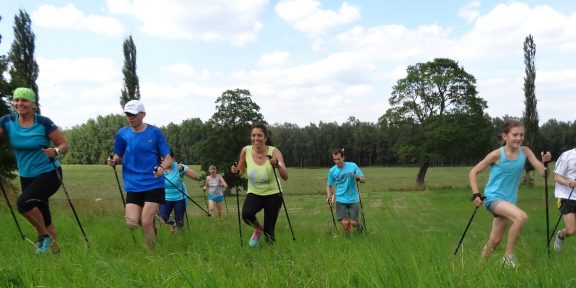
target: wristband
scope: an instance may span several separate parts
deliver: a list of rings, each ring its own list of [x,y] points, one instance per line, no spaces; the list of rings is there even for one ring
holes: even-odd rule
[[[480,198],[482,199],[482,197],[480,193],[474,193],[472,196],[471,201],[475,201],[475,199],[479,197]]]

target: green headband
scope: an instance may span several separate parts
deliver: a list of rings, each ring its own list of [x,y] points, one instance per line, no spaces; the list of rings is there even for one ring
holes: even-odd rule
[[[24,99],[32,102],[36,102],[36,97],[35,93],[32,89],[28,88],[18,88],[14,91],[13,96],[13,100],[20,99]]]

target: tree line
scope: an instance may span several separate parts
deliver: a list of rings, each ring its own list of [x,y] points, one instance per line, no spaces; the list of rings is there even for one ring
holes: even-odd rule
[[[290,123],[275,123],[269,126],[273,143],[283,151],[286,164],[291,167],[326,167],[332,165],[330,151],[334,148],[345,148],[347,160],[353,161],[362,166],[383,166],[414,165],[420,168],[415,182],[422,186],[429,166],[473,165],[499,144],[498,134],[503,122],[514,117],[508,116],[494,118],[485,113],[488,103],[477,94],[475,77],[467,72],[458,62],[447,58],[437,58],[430,61],[407,66],[406,77],[399,79],[392,88],[392,94],[388,101],[390,105],[376,123],[364,122],[351,115],[345,123],[327,122],[311,123],[303,127]],[[209,165],[217,165],[231,184],[242,182],[228,174],[228,168],[238,156],[240,149],[249,143],[250,125],[255,122],[267,124],[258,105],[254,102],[248,89],[225,90],[215,101],[216,111],[208,121],[192,117],[178,124],[171,123],[161,128],[175,153],[175,158],[189,164],[200,164],[205,172]],[[576,135],[576,123],[551,120],[539,126],[534,82],[536,77],[535,59],[536,47],[532,36],[528,35],[524,43],[525,80],[524,84],[525,106],[521,120],[525,123],[527,145],[535,151],[548,150],[556,157],[563,151],[571,148]],[[29,87],[39,94],[36,82],[39,70],[34,57],[35,36],[31,29],[31,19],[25,11],[20,10],[14,19],[14,31],[15,39],[7,56],[0,55],[0,110],[0,116],[12,112],[9,104],[11,92],[17,87]],[[114,135],[118,129],[126,125],[124,114],[110,114],[92,119],[64,131],[71,148],[61,161],[66,164],[103,164],[112,151]],[[136,63],[136,45],[130,35],[123,44],[124,66],[122,70],[124,84],[119,94],[119,104],[122,108],[128,101],[141,98]],[[5,137],[0,142],[0,176],[14,178],[15,163]]]

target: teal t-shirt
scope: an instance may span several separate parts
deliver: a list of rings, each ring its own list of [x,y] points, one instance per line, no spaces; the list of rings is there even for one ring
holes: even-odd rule
[[[35,177],[55,169],[50,160],[43,151],[43,147],[51,146],[51,143],[48,134],[57,129],[57,126],[48,118],[40,115],[34,114],[34,123],[29,127],[23,127],[19,124],[18,119],[19,115],[15,114],[11,114],[0,117],[0,125],[6,134],[13,149],[17,164],[20,176],[25,177]],[[56,160],[54,160],[55,167],[60,167],[60,163]]]
[[[177,168],[178,162],[174,160],[172,168],[169,172],[164,172],[165,182],[165,200],[170,201],[178,201],[183,199],[186,197],[181,193],[183,192],[187,194],[186,186],[184,185],[182,177],[182,173],[190,168],[188,166],[180,163],[184,169],[180,172]]]
[[[362,177],[364,175],[360,169],[355,163],[351,162],[344,162],[343,168],[339,168],[336,164],[329,170],[327,178],[327,185],[330,186],[336,185],[335,193],[337,202],[349,204],[359,202],[359,197],[358,192],[356,186],[354,175],[355,173]]]

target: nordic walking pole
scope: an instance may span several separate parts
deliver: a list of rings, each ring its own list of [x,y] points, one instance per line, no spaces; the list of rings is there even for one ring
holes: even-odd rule
[[[480,206],[475,206],[475,208],[472,215],[469,220],[466,227],[454,252],[454,256],[457,254],[458,250],[461,245],[468,230],[475,216],[477,211]],[[480,196],[481,200],[485,200],[483,196]]]
[[[208,215],[206,216],[211,216],[209,212],[207,211],[195,201],[191,198],[183,191],[178,187],[171,181],[167,178],[168,177],[163,176],[164,179],[171,184],[180,192],[187,198],[197,206],[203,211]]]
[[[71,200],[70,196],[64,184],[62,177],[58,168],[55,163],[55,158],[51,157],[53,158],[49,158],[49,159],[52,164],[63,189],[65,193],[66,197],[75,217],[83,236],[87,244],[89,243],[85,232],[79,218]],[[45,149],[48,147],[42,147]]]
[[[359,200],[361,211],[362,222],[363,228],[364,233],[367,233],[367,230],[365,218],[364,211],[362,203],[362,198],[360,194],[359,183],[359,179],[356,179],[356,184]]]
[[[119,192],[120,195],[122,200],[123,206],[125,209],[126,203],[122,189],[120,183],[116,168],[116,166],[112,166],[115,176]],[[136,243],[136,240],[133,229],[130,229],[133,241]],[[111,153],[109,156],[109,159],[113,159],[113,155]]]
[[[241,219],[239,201],[239,186],[238,184],[234,187],[236,187],[236,193],[237,211],[238,222],[239,232],[239,236],[241,248],[243,245],[242,233],[241,224]],[[233,166],[236,167],[237,167],[238,163],[236,162],[234,162]]]
[[[13,210],[9,200],[6,192],[2,184],[3,183],[0,183],[0,187],[2,191],[9,209],[17,227],[20,234],[21,241],[22,240],[26,240],[27,238],[23,233],[18,221]]]
[[[287,218],[290,230],[292,235],[292,239],[295,240],[294,232],[291,224],[287,209],[284,199],[281,187],[279,183],[278,177],[277,175],[275,166],[272,165],[274,176],[275,179],[277,184],[284,208],[285,213]],[[267,155],[267,156],[269,160],[272,159],[272,155]]]
[[[549,215],[548,194],[548,162],[545,162],[544,165],[544,182],[545,204],[546,224],[546,242],[547,254],[550,259],[550,242],[548,241],[548,237],[550,234],[549,219]]]
[[[548,241],[550,244],[551,239],[553,238],[557,228],[558,228],[559,223],[561,220],[563,216],[561,212],[560,214],[557,221],[551,234],[549,234]],[[572,194],[574,190],[574,187],[573,187],[569,195],[568,200],[570,199]],[[550,245],[548,243],[548,246]]]
[[[332,218],[333,222],[334,230],[337,230],[336,220],[335,219],[332,207],[333,206],[329,203],[328,203]]]

